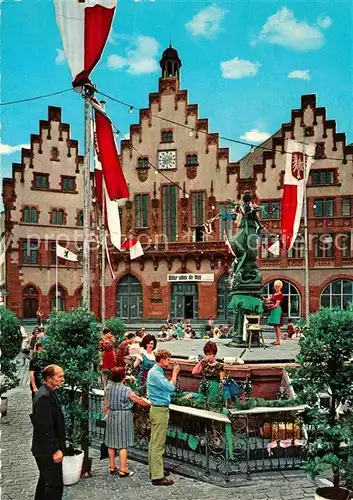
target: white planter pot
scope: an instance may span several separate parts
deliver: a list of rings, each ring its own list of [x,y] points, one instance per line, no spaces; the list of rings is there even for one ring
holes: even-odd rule
[[[351,494],[349,490],[345,488],[339,488],[338,492],[332,487],[324,487],[322,488],[317,488],[315,496],[315,500],[346,500],[350,498],[349,494]]]
[[[72,456],[64,456],[63,463],[63,482],[65,486],[73,485],[78,482],[81,476],[84,455],[83,451],[79,450],[81,451],[77,454]]]
[[[6,397],[2,397],[1,399],[0,408],[0,412],[2,417],[5,417],[7,415],[8,403],[8,398]]]

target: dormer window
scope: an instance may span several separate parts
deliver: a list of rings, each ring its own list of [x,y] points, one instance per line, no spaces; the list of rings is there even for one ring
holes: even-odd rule
[[[164,143],[169,143],[173,142],[173,130],[171,129],[161,130],[161,142]]]

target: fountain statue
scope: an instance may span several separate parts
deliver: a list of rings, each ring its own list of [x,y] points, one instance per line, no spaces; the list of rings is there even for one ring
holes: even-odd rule
[[[263,302],[260,297],[262,289],[262,281],[260,272],[257,264],[258,250],[258,237],[265,228],[258,216],[261,208],[252,201],[252,194],[248,191],[243,193],[240,203],[232,203],[233,207],[233,211],[237,216],[237,230],[231,242],[231,246],[235,256],[231,268],[229,281],[230,301],[228,308],[234,309],[234,316],[233,331],[234,333],[233,342],[242,344],[243,340],[244,314],[255,315],[263,313]]]

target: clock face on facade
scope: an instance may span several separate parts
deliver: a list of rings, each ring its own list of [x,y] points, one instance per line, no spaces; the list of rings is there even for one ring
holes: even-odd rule
[[[161,169],[175,169],[177,165],[176,164],[176,150],[170,150],[168,151],[159,151],[158,154],[158,168]]]

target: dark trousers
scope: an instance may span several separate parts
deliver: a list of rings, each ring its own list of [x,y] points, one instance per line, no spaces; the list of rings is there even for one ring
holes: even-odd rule
[[[61,500],[63,493],[63,486],[62,463],[57,463],[53,462],[52,458],[43,458],[35,457],[39,471],[39,476],[35,496],[35,500]]]

